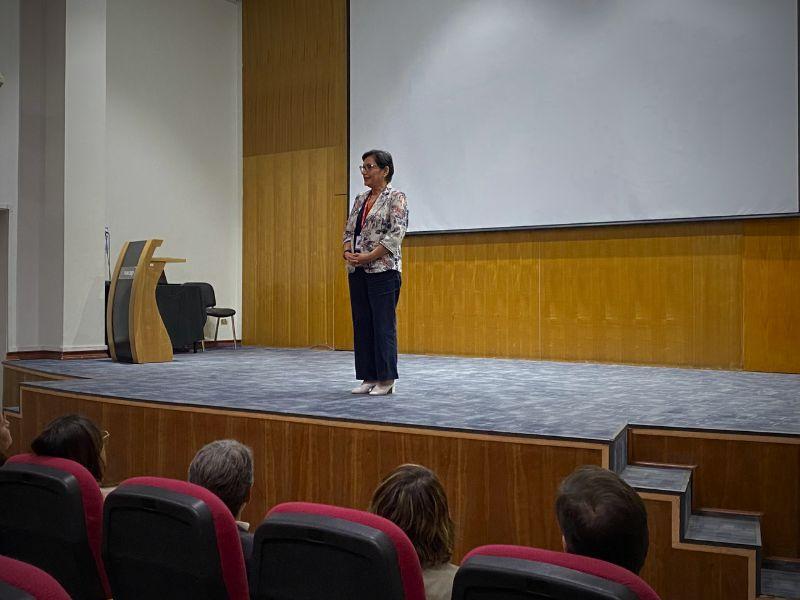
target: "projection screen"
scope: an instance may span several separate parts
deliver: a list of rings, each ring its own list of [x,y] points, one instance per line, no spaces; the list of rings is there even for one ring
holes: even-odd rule
[[[363,151],[373,148],[388,149],[394,156],[396,174],[393,185],[407,193],[410,211],[410,231],[422,232],[793,213],[798,213],[798,21],[796,0],[350,0],[350,114],[349,131],[350,199],[364,187],[357,169]]]

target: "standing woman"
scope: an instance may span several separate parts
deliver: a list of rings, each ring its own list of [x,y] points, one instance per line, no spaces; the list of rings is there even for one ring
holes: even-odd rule
[[[343,238],[344,251],[343,256],[347,264],[354,334],[354,349],[356,376],[363,383],[351,391],[355,394],[385,395],[393,392],[398,375],[397,366],[396,306],[399,299],[401,284],[401,245],[408,223],[408,212],[405,194],[390,186],[394,171],[391,154],[381,150],[369,150],[363,154],[360,168],[364,183],[369,189],[357,195],[346,225]]]

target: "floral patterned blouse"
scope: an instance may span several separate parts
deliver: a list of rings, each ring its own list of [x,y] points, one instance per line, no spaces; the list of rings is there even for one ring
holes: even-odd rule
[[[375,202],[365,220],[360,234],[361,252],[367,253],[371,251],[379,244],[384,246],[389,251],[385,255],[363,266],[366,273],[376,273],[392,270],[402,271],[401,243],[406,232],[408,221],[408,211],[406,197],[404,193],[387,185]],[[362,207],[369,196],[370,189],[357,195],[345,227],[342,243],[349,244],[356,251],[356,241],[354,237],[359,216]],[[356,268],[347,263],[347,272],[353,272]]]

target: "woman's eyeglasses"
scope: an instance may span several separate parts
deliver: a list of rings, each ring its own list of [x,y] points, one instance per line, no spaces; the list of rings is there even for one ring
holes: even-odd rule
[[[359,169],[362,174],[364,174],[368,171],[374,168],[378,168],[378,165],[370,163],[366,164],[359,165]]]

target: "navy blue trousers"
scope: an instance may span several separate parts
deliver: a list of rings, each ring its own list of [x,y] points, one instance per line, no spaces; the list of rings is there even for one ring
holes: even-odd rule
[[[354,272],[349,274],[349,284],[354,336],[354,349],[356,378],[371,381],[384,381],[398,378],[397,361],[396,307],[400,296],[401,276],[398,271],[393,270],[377,273],[366,273],[363,268],[357,268]]]

